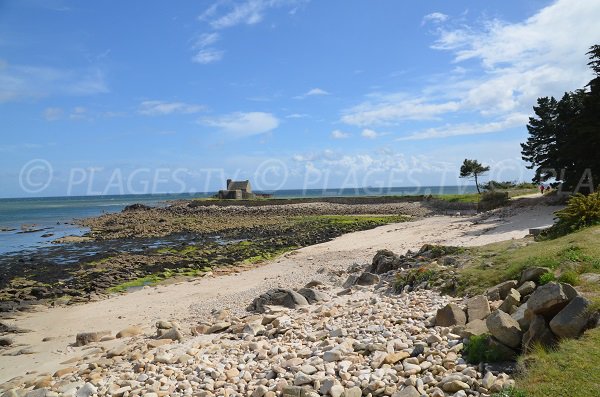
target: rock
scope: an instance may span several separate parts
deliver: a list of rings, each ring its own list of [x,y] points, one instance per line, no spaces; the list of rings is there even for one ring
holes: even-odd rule
[[[313,304],[315,303],[327,301],[329,300],[329,296],[326,294],[322,292],[315,289],[309,288],[303,288],[298,291],[298,293],[305,297],[309,304]]]
[[[477,319],[472,321],[471,321],[464,326],[459,332],[460,336],[464,338],[468,338],[472,336],[476,336],[485,334],[489,332],[488,327],[487,329],[486,321],[482,319]]]
[[[452,380],[443,384],[442,389],[447,392],[453,393],[457,392],[461,390],[466,390],[470,388],[468,384],[459,380]],[[417,395],[420,396],[420,394]]]
[[[116,346],[107,352],[107,357],[110,358],[118,356],[122,356],[128,351],[127,345],[122,345]]]
[[[296,386],[287,386],[283,388],[282,392],[282,396],[285,397],[308,397],[310,392],[310,391],[302,387]]]
[[[504,300],[512,288],[517,288],[517,280],[509,280],[504,282],[490,288],[486,291],[486,295],[489,299],[493,301],[500,300]]]
[[[491,335],[507,346],[514,348],[520,347],[522,336],[522,331],[517,321],[513,319],[510,315],[502,311],[499,310],[494,312],[486,319],[486,323]]]
[[[278,306],[282,306],[293,309],[301,306],[305,306],[309,304],[306,298],[297,292],[287,289],[272,289],[256,298],[251,304],[248,309],[250,311],[255,311],[261,313],[265,312],[265,307],[273,305]]]
[[[529,328],[530,321],[530,317],[525,315],[527,314],[526,313],[528,306],[527,302],[518,307],[516,311],[514,311],[511,315],[512,318],[518,322],[521,329],[525,330]]]
[[[381,274],[386,273],[399,267],[399,257],[390,250],[379,250],[373,258],[372,263],[370,268],[370,272],[377,274]]]
[[[116,334],[116,338],[120,338],[136,336],[142,334],[143,334],[143,329],[137,326],[131,326],[124,329],[123,329]]]
[[[342,288],[347,289],[351,288],[356,282],[358,278],[358,276],[356,275],[349,275],[342,285]]]
[[[66,375],[71,374],[77,371],[77,367],[67,367],[58,370],[54,373],[53,377],[58,378],[60,378]]]
[[[579,336],[586,326],[589,318],[587,311],[589,305],[589,301],[581,296],[577,296],[549,322],[550,328],[554,334],[561,338],[574,338]]]
[[[521,285],[529,281],[533,282],[538,285],[540,277],[544,274],[552,271],[548,267],[531,267],[523,270],[520,279],[519,284]]]
[[[458,325],[466,325],[466,316],[463,310],[455,304],[451,303],[437,311],[435,322],[436,325],[446,327]]]
[[[568,304],[570,300],[563,288],[561,284],[555,282],[551,282],[537,288],[530,296],[527,302],[529,310],[536,314],[542,315],[548,319],[552,318]],[[569,295],[574,293],[567,288]]]
[[[355,386],[351,388],[344,391],[344,397],[361,397],[362,395],[362,391],[359,387]]]
[[[329,391],[329,395],[332,397],[341,397],[343,394],[345,390],[343,386],[341,385],[336,385],[338,384],[334,385],[333,385]]]
[[[26,393],[24,397],[51,397],[58,396],[58,394],[44,388],[39,388],[41,389],[35,389]]]
[[[301,372],[297,372],[294,377],[294,385],[296,386],[300,386],[313,383],[313,379],[312,377]]]
[[[255,336],[261,334],[265,331],[265,327],[260,323],[259,323],[253,322],[255,323],[249,323],[245,325],[242,331],[243,335],[244,334]]]
[[[392,394],[392,397],[420,397],[421,393],[412,385],[408,385],[410,386],[407,386],[401,390],[396,392],[397,393]]]
[[[526,296],[532,293],[536,289],[536,285],[535,282],[531,281],[527,281],[523,283],[517,288],[517,290],[522,297]]]
[[[529,328],[523,336],[522,342],[523,350],[528,352],[535,343],[539,343],[543,346],[551,346],[555,344],[556,340],[554,335],[551,331],[546,321],[543,316],[539,315],[535,315],[531,321]]]
[[[355,285],[367,286],[372,285],[378,284],[380,281],[380,279],[378,275],[368,272],[363,272],[357,279],[355,283]]]
[[[104,336],[109,336],[111,331],[98,331],[96,332],[84,332],[76,334],[76,339],[75,346],[84,346],[91,343],[95,342],[99,342]]]
[[[511,348],[502,343],[493,337],[488,338],[488,345],[489,349],[493,352],[494,358],[497,361],[512,361],[517,357],[517,352]]]
[[[181,341],[185,338],[183,336],[181,333],[178,328],[174,327],[172,328],[166,332],[162,333],[162,335],[158,336],[158,339],[167,339]]]
[[[172,328],[175,326],[176,326],[173,322],[165,320],[158,320],[155,325],[157,329],[163,329],[167,330]]]
[[[98,392],[96,387],[91,383],[88,382],[83,385],[76,393],[76,397],[90,397]]]
[[[5,336],[1,337],[0,338],[0,346],[3,347],[9,346],[13,344],[14,342],[12,338]]]
[[[600,283],[600,273],[584,273],[579,276],[581,282],[586,283],[594,284],[596,283]]]
[[[209,327],[206,331],[207,334],[210,334],[222,332],[228,329],[231,325],[231,323],[222,321],[224,322],[218,322]]]
[[[327,362],[331,362],[340,361],[343,357],[342,352],[341,352],[337,350],[330,350],[323,353],[323,360]]]
[[[506,313],[511,314],[517,309],[520,304],[521,296],[519,292],[513,288],[509,292],[504,300],[498,309]]]
[[[488,300],[485,295],[476,295],[466,301],[467,311],[467,317],[469,322],[474,320],[478,320],[485,319],[490,313],[490,308]]]
[[[259,385],[253,392],[251,396],[252,397],[262,397],[269,391],[267,387],[263,385]]]

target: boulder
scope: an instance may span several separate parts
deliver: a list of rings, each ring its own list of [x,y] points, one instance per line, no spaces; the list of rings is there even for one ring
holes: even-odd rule
[[[142,328],[135,326],[131,326],[124,329],[123,329],[116,334],[116,338],[119,338],[130,337],[142,334],[143,332]]]
[[[386,273],[397,268],[398,256],[389,250],[379,250],[373,258],[370,270],[371,273],[379,274]]]
[[[472,322],[474,320],[480,320],[484,319],[491,313],[489,303],[487,298],[483,295],[476,295],[466,301],[467,311],[467,317],[469,322]]]
[[[466,324],[466,316],[464,311],[457,304],[451,303],[445,306],[437,311],[435,322],[436,325],[439,326],[447,327]]]
[[[556,340],[554,335],[551,331],[544,317],[540,315],[534,315],[531,321],[529,328],[523,336],[522,342],[522,346],[524,351],[529,351],[533,347],[534,343],[538,343],[544,346],[552,346]]]
[[[486,324],[486,322],[484,319],[476,319],[468,323],[459,331],[459,335],[464,338],[469,338],[472,336],[476,336],[485,334],[490,332],[489,331]]]
[[[159,333],[161,334],[157,336],[157,339],[167,339],[180,341],[183,340],[183,336],[179,330],[178,328],[174,327],[165,332]]]
[[[511,314],[517,310],[517,308],[520,304],[521,296],[519,292],[513,288],[509,292],[504,300],[498,309],[506,313]]]
[[[532,311],[534,314],[538,314],[550,319],[565,307],[574,296],[573,293],[574,289],[572,287],[563,289],[563,285],[555,282],[551,282],[539,287],[531,294],[527,302],[528,304],[528,309]],[[572,296],[570,300],[568,295]]]
[[[531,320],[529,316],[526,316],[527,307],[528,307],[527,303],[524,303],[518,307],[516,311],[514,311],[511,315],[512,318],[518,322],[522,330],[526,330],[529,326]]]
[[[297,292],[287,289],[272,289],[254,299],[254,300],[248,308],[249,311],[255,311],[261,313],[265,312],[265,307],[273,305],[278,306],[282,306],[294,309],[301,306],[305,306],[309,304],[306,298]]]
[[[517,287],[517,280],[509,280],[502,283],[496,285],[490,288],[486,291],[486,295],[490,300],[495,301],[500,300],[504,300],[510,291],[512,289]]]
[[[535,291],[536,286],[535,282],[531,281],[527,281],[523,283],[517,288],[517,290],[522,297],[530,294]]]
[[[540,278],[543,274],[551,272],[550,268],[544,267],[530,267],[523,270],[519,281],[519,285],[521,285],[528,281],[531,281],[537,284]]]
[[[348,289],[354,285],[355,285],[356,281],[357,281],[358,277],[357,275],[349,275],[347,279],[345,281],[342,286],[342,288],[347,289]]]
[[[589,318],[587,311],[589,305],[589,301],[581,296],[577,296],[549,322],[549,326],[553,333],[559,337],[564,338],[574,338],[579,336],[586,326]]]
[[[517,348],[521,343],[522,335],[522,331],[517,321],[513,319],[510,315],[500,310],[499,309],[486,318],[486,324],[492,336],[493,336],[502,343],[512,348]]]
[[[494,361],[508,361],[513,360],[517,357],[517,352],[513,349],[507,346],[499,341],[493,337],[488,338],[488,346],[490,350],[493,354]]]
[[[94,332],[82,332],[77,334],[76,339],[75,346],[84,346],[91,343],[95,342],[99,342],[102,338],[111,334],[110,331],[98,331]]]
[[[380,279],[378,275],[368,272],[363,272],[357,279],[355,283],[355,285],[359,285],[363,286],[374,285],[378,283],[379,283]]]
[[[303,288],[298,291],[298,293],[305,297],[309,304],[317,303],[318,302],[323,302],[329,300],[329,296],[324,293],[315,289],[311,288]]]

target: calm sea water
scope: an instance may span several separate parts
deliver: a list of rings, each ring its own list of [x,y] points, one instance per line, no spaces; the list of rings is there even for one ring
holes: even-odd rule
[[[54,239],[69,235],[83,235],[87,230],[72,224],[73,220],[100,215],[104,213],[121,211],[125,206],[135,203],[142,203],[148,205],[164,205],[167,201],[172,200],[210,197],[215,193],[177,194],[123,195],[58,197],[36,198],[0,199],[0,231],[0,246],[0,254],[47,246]],[[421,188],[411,187],[331,189],[281,190],[273,193],[275,198],[355,196],[390,195],[450,194],[469,193],[475,192],[475,186],[430,186]]]

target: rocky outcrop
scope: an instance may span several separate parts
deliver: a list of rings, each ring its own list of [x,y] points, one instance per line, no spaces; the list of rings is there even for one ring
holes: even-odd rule
[[[534,314],[541,315],[549,319],[560,312],[569,302],[570,300],[561,283],[551,282],[539,287],[532,293],[528,301],[528,309],[531,310]],[[573,295],[569,288],[569,294]]]
[[[552,319],[549,324],[550,328],[554,334],[561,338],[574,338],[579,336],[586,326],[588,322],[589,316],[587,309],[589,305],[589,301],[581,296],[577,296]]]

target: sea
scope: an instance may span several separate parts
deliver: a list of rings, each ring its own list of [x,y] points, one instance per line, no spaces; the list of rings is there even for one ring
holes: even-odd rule
[[[168,205],[168,201],[213,197],[214,192],[201,193],[156,194],[134,195],[73,196],[61,197],[19,198],[0,198],[0,255],[50,246],[55,239],[66,236],[80,236],[90,231],[75,224],[73,220],[99,216],[105,213],[120,212],[125,206],[137,203],[153,206]],[[378,196],[385,195],[431,195],[476,193],[476,186],[472,186],[438,186],[381,188],[377,187],[330,189],[293,189],[263,192],[272,194],[275,198]]]

